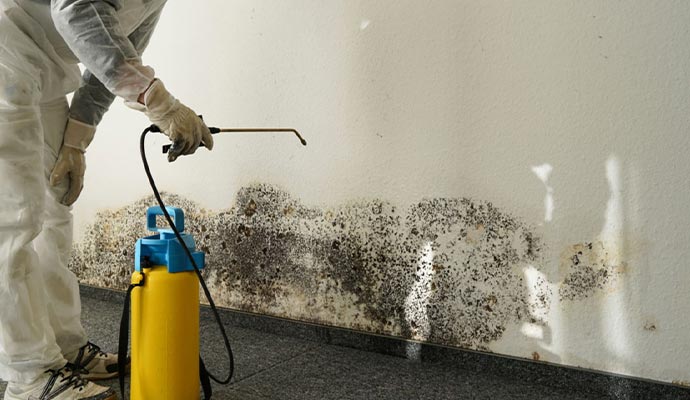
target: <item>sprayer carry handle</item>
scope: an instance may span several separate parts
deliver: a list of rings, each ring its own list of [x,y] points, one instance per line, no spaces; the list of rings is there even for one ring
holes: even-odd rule
[[[152,232],[172,232],[171,228],[159,228],[157,225],[157,216],[163,216],[164,213],[161,207],[157,206],[148,208],[147,213],[147,229]],[[166,205],[166,209],[173,220],[175,226],[179,232],[183,232],[185,227],[184,224],[184,213],[182,209],[175,207],[167,207]]]

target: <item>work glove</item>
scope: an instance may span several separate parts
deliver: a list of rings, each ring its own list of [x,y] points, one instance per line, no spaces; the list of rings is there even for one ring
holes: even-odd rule
[[[173,162],[181,155],[193,154],[202,142],[210,151],[214,145],[210,130],[195,112],[180,102],[167,91],[162,81],[155,79],[144,94],[143,105],[137,102],[126,101],[127,106],[145,113],[151,122],[159,127],[163,133],[167,135],[173,143],[168,153],[168,161]]]
[[[59,186],[65,179],[69,179],[69,187],[67,192],[60,201],[63,205],[70,206],[76,201],[82,191],[86,166],[84,153],[90,143],[95,135],[96,127],[81,122],[70,118],[67,123],[64,134],[63,144],[60,150],[57,161],[50,176],[50,182],[51,186]]]

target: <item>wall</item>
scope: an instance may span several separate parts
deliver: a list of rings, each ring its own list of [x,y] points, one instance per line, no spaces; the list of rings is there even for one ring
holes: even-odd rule
[[[191,230],[211,260],[206,274],[221,305],[239,309],[682,384],[690,383],[690,323],[689,268],[689,137],[690,5],[686,2],[525,1],[239,1],[208,1],[200,8],[196,2],[170,2],[145,58],[172,91],[216,126],[292,126],[300,129],[310,143],[306,149],[290,136],[217,136],[215,149],[167,165],[162,156],[152,159],[152,168],[171,201],[188,209]],[[147,121],[118,103],[106,118],[88,155],[89,165],[85,192],[75,209],[78,238],[73,265],[84,282],[122,288],[130,271],[132,242],[141,235],[148,191],[138,157],[138,134]],[[149,147],[153,153],[165,139],[155,138]]]

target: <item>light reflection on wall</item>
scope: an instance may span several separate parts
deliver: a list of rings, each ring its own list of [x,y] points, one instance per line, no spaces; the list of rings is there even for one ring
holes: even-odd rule
[[[544,219],[547,223],[552,221],[553,218],[554,206],[553,188],[548,184],[548,180],[553,168],[550,164],[546,163],[541,165],[532,167],[533,172],[544,184],[546,189],[546,193],[544,201],[545,211],[545,215]]]
[[[600,236],[602,242],[607,252],[607,257],[610,264],[618,266],[622,265],[624,224],[620,161],[616,155],[610,155],[606,162],[605,168],[610,194],[605,213],[605,221]],[[604,309],[602,315],[604,319],[603,324],[607,331],[603,336],[609,350],[621,361],[620,365],[625,365],[624,360],[629,359],[631,352],[627,333],[625,329],[627,318],[626,297],[622,278],[615,292],[605,298],[602,305]]]
[[[431,294],[431,283],[434,275],[433,264],[434,255],[432,246],[433,242],[427,242],[421,251],[419,256],[418,267],[416,271],[416,279],[405,301],[405,317],[408,323],[412,328],[413,338],[419,340],[425,340],[429,338],[430,333],[430,325],[427,308]]]
[[[405,318],[411,329],[412,339],[424,341],[430,337],[431,329],[427,308],[432,291],[431,284],[434,275],[433,264],[434,254],[432,246],[434,242],[427,242],[419,253],[418,266],[416,273],[415,281],[405,301]],[[408,342],[406,349],[406,355],[408,359],[419,360],[421,356],[421,343]]]

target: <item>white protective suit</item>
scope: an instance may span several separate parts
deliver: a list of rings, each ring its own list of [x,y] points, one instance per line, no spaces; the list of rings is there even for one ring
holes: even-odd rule
[[[68,182],[53,188],[47,182],[62,145],[64,128],[69,117],[93,126],[97,125],[116,95],[132,101],[149,86],[155,72],[142,64],[140,56],[160,15],[165,0],[0,0],[0,379],[28,384],[49,368],[59,368],[65,364],[64,356],[86,344],[87,339],[80,321],[81,310],[77,278],[67,267],[72,241],[72,209],[59,203],[67,189]],[[79,59],[87,69],[81,84],[77,63]],[[76,90],[71,107],[64,96]]]

